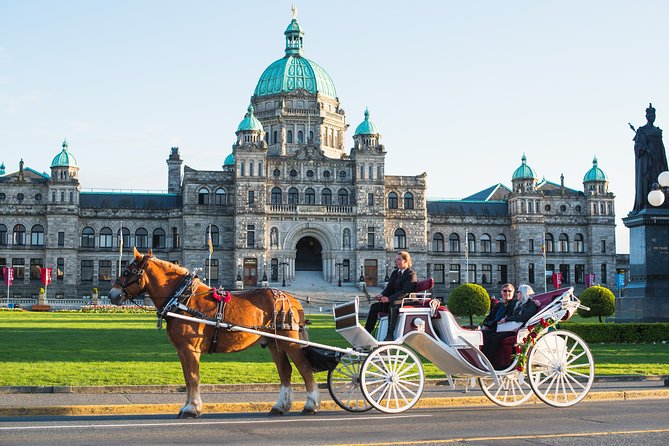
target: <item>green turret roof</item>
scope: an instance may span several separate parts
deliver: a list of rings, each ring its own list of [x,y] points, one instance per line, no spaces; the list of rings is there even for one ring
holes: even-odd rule
[[[381,134],[377,127],[373,122],[369,120],[369,112],[366,107],[364,114],[364,121],[357,126],[354,136],[357,135],[372,135]]]
[[[526,157],[524,153],[521,159],[522,163],[513,173],[512,180],[525,179],[537,179],[537,175],[531,167],[526,164]]]
[[[235,164],[235,158],[233,153],[231,153],[225,158],[224,165],[225,166],[231,166]]]
[[[302,56],[303,52],[303,31],[294,16],[285,32],[286,40],[285,56],[271,64],[262,74],[257,84],[254,95],[259,96],[269,95],[288,92],[299,89],[304,89],[311,93],[320,93],[334,98],[338,97],[333,82],[328,73],[318,64]]]
[[[263,127],[261,123],[254,115],[254,110],[252,105],[249,105],[247,112],[244,118],[240,123],[238,127],[237,131],[262,131]]]
[[[603,171],[603,170],[598,167],[598,161],[595,155],[593,159],[593,165],[591,169],[586,173],[583,179],[583,182],[598,181],[608,181],[607,175]]]
[[[54,157],[51,164],[51,168],[58,167],[78,167],[75,157],[69,152],[68,148],[68,144],[65,139],[62,145],[62,151]]]

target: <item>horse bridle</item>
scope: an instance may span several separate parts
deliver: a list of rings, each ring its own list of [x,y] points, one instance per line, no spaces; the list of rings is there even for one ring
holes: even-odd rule
[[[144,273],[150,257],[148,255],[143,257],[141,261],[137,264],[135,259],[127,266],[119,277],[115,280],[114,285],[117,285],[122,291],[126,298],[132,302],[134,302],[132,299],[145,291],[145,287],[139,283]],[[137,293],[131,295],[127,290],[130,285],[137,285],[138,289]],[[127,278],[122,283],[121,278]]]

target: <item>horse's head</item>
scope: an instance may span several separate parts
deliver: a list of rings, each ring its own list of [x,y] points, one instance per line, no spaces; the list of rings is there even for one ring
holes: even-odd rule
[[[124,270],[114,283],[108,295],[111,303],[115,305],[119,305],[127,299],[132,299],[145,291],[148,280],[145,276],[144,273],[148,263],[152,257],[152,252],[151,248],[146,255],[140,254],[138,250],[134,247],[134,259]]]

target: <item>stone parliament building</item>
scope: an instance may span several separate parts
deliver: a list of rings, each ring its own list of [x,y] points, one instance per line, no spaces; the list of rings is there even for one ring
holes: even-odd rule
[[[78,177],[79,167],[67,141],[53,159],[48,174],[20,164],[18,172],[6,173],[4,163],[0,168],[0,267],[14,266],[15,278],[11,299],[36,298],[40,287],[39,267],[53,267],[53,282],[49,287],[49,299],[74,299],[89,295],[94,287],[106,294],[119,270],[119,243],[125,246],[120,269],[128,263],[133,245],[143,252],[151,247],[156,256],[192,268],[201,267],[213,284],[232,288],[240,281],[247,287],[259,286],[265,277],[272,287],[291,280],[300,271],[320,271],[324,280],[331,283],[365,281],[368,286],[378,286],[389,276],[397,250],[410,251],[419,277],[434,277],[436,296],[446,296],[451,288],[465,282],[478,283],[497,294],[500,282],[527,283],[542,292],[548,273],[561,272],[564,283],[584,289],[587,274],[595,274],[595,281],[613,288],[615,269],[615,221],[614,196],[608,189],[608,179],[594,158],[579,190],[538,178],[523,153],[520,166],[511,174],[511,188],[500,183],[460,200],[427,200],[427,175],[398,176],[385,173],[386,148],[381,142],[381,134],[367,110],[353,135],[353,147],[346,149],[347,121],[331,78],[321,66],[303,56],[303,30],[294,17],[285,32],[285,56],[269,65],[261,75],[244,118],[238,126],[235,143],[220,170],[203,171],[184,166],[178,147],[171,148],[167,160],[167,193],[82,192]],[[7,299],[7,287],[0,286],[0,305]],[[209,233],[213,247],[210,263]]]

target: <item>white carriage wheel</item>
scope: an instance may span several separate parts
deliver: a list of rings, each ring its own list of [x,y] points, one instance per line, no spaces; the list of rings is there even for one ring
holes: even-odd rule
[[[498,377],[498,384],[497,386],[492,378],[479,378],[479,384],[483,392],[491,401],[500,406],[509,407],[517,406],[527,401],[532,395],[532,389],[526,376],[521,371],[513,370],[504,375]]]
[[[588,393],[594,380],[595,368],[593,358],[588,346],[580,337],[570,332],[562,330],[550,332],[539,338],[530,351],[527,360],[527,372],[532,389],[539,399],[554,407],[567,407],[575,404],[582,400]]]
[[[364,359],[360,356],[344,354],[336,368],[328,372],[328,378],[327,382],[330,395],[338,406],[347,411],[354,412],[364,412],[370,410],[372,407],[367,401],[362,393],[360,383],[360,371],[362,363]]]
[[[387,345],[378,348],[371,352],[362,365],[360,376],[360,383],[364,397],[377,410],[387,413],[400,413],[412,407],[418,402],[424,387],[424,374],[422,364],[415,353],[402,345]]]

